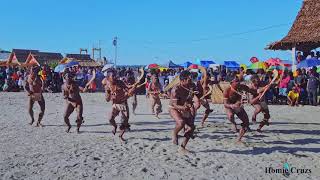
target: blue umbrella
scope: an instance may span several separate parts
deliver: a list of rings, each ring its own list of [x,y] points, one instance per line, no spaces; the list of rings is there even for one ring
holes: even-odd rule
[[[66,67],[66,64],[59,64],[59,65],[55,67],[54,72],[61,73],[59,72],[63,72]]]
[[[310,58],[312,59],[307,59],[300,62],[297,66],[297,68],[306,68],[320,65],[320,60],[319,60],[315,58]]]
[[[187,68],[192,64],[192,63],[188,61],[182,64],[181,65],[182,67]]]
[[[66,68],[67,68],[79,65],[79,62],[75,61],[72,61],[66,64]]]

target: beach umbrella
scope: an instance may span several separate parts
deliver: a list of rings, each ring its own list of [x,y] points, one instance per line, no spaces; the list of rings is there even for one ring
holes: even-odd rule
[[[187,68],[190,69],[198,69],[198,65],[196,64],[192,64]]]
[[[108,64],[104,65],[104,66],[102,70],[102,72],[107,71],[109,69],[114,67],[114,64]]]
[[[168,70],[170,68],[163,67],[159,67],[159,69],[161,72],[165,70]]]
[[[288,60],[281,60],[281,63],[285,65],[283,66],[290,67],[292,66],[292,62]]]
[[[149,64],[148,67],[148,69],[158,69],[159,67],[159,65],[157,64]]]
[[[246,68],[248,69],[267,69],[267,66],[265,62],[257,62],[252,64],[248,67]]]
[[[79,65],[79,62],[75,61],[71,61],[66,64],[66,68],[68,68]]]
[[[243,64],[240,64],[240,68],[243,68],[246,72],[247,68],[247,65]]]
[[[66,64],[59,64],[59,65],[55,67],[54,72],[55,72],[59,73],[64,71],[66,67]]]
[[[283,70],[283,66],[279,65],[275,65],[277,66],[269,66],[267,70],[270,71],[275,70],[273,69],[279,70]],[[286,70],[290,70],[288,69],[290,68],[285,66],[284,69]]]
[[[251,57],[250,60],[251,63],[254,63],[259,62],[259,59],[256,57]]]
[[[310,58],[312,59],[307,59],[300,62],[297,66],[297,68],[306,68],[320,65],[320,60],[319,60],[315,58]]]
[[[281,64],[282,63],[280,59],[278,58],[271,58],[266,61],[264,62],[266,63],[270,66],[276,66]]]

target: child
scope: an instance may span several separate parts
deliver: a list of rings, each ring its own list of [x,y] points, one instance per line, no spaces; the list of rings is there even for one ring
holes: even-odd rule
[[[299,101],[299,93],[300,95],[299,90],[299,89],[296,85],[295,87],[293,87],[291,91],[290,90],[287,96],[288,102],[288,104],[291,106],[300,106],[298,105]]]

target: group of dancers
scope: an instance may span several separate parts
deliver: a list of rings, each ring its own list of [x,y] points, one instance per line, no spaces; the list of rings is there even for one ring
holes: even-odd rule
[[[210,113],[214,111],[210,107],[208,99],[211,95],[212,85],[216,84],[219,86],[219,82],[208,77],[208,73],[202,73],[201,81],[196,79],[197,73],[190,72],[189,70],[184,70],[178,76],[178,81],[170,90],[169,114],[175,120],[175,126],[172,133],[172,143],[179,146],[178,137],[179,132],[183,130],[184,138],[180,146],[182,151],[187,151],[186,147],[189,140],[195,138],[194,132],[195,130],[195,119],[198,109],[202,106],[206,109],[201,122],[202,127]],[[257,130],[259,133],[265,125],[269,125],[270,116],[268,106],[263,97],[265,92],[269,89],[273,82],[263,83],[258,76],[253,76],[249,85],[243,83],[241,74],[235,77],[231,82],[229,87],[224,90],[218,87],[223,93],[223,103],[228,119],[231,123],[233,132],[238,133],[237,143],[242,143],[242,138],[249,129],[249,118],[244,108],[242,100],[244,93],[250,94],[249,103],[255,108],[252,118],[252,122],[256,123],[257,114],[263,113],[264,117]],[[125,141],[124,134],[126,131],[130,131],[129,116],[129,108],[128,99],[132,99],[132,107],[134,115],[137,107],[137,100],[136,93],[139,88],[146,84],[146,82],[140,82],[146,77],[142,69],[140,75],[137,79],[131,77],[120,79],[115,69],[109,69],[104,73],[105,77],[102,82],[105,89],[105,100],[113,105],[109,114],[108,112],[108,120],[113,127],[112,133],[115,135],[119,132],[119,137],[121,141]],[[69,117],[76,109],[77,115],[76,123],[77,127],[76,131],[79,133],[81,125],[84,123],[83,112],[83,105],[80,93],[87,91],[87,86],[83,89],[79,88],[72,73],[67,72],[63,74],[64,81],[63,88],[63,97],[66,101],[66,105],[63,117],[67,128],[66,132],[70,133],[71,125]],[[41,113],[40,111],[36,126],[42,126],[41,122],[43,118],[45,110],[45,100],[43,96],[43,82],[38,74],[40,67],[34,67],[30,69],[25,88],[29,97],[29,104],[28,108],[31,119],[30,126],[35,122],[33,107],[36,101],[40,105]],[[159,82],[158,76],[155,72],[151,77],[151,81],[147,90],[147,95],[151,102],[152,113],[158,118],[162,110],[162,106],[160,96],[162,92],[162,88]],[[240,130],[238,130],[235,120],[235,115],[242,121]],[[121,115],[121,122],[118,130],[118,126],[114,118]]]

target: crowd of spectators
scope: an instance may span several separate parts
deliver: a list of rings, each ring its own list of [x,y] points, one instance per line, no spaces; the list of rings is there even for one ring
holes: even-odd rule
[[[319,83],[319,75],[316,71],[316,67],[308,70],[304,69],[298,69],[294,75],[291,71],[284,71],[282,79],[277,86],[273,86],[266,94],[266,99],[271,103],[291,103],[289,97],[298,97],[297,103],[295,105],[301,104],[305,105],[307,104],[314,105],[318,105]],[[20,68],[4,67],[0,67],[0,91],[11,92],[15,92],[24,91],[24,87],[28,72],[27,70]],[[104,75],[101,68],[91,68],[77,66],[67,69],[69,71],[75,75],[75,80],[80,87],[85,87],[86,83],[92,78],[94,72],[96,73],[94,82],[90,86],[90,92],[103,92],[104,90],[101,83],[104,77]],[[62,73],[57,73],[53,71],[53,69],[47,66],[43,66],[39,74],[41,76],[45,86],[45,92],[49,92],[54,93],[61,92],[61,87],[63,83]],[[156,73],[158,75],[160,83],[164,89],[184,68],[177,69],[170,69],[161,71],[158,69],[146,71],[146,80],[147,78],[146,88],[142,88],[137,94],[144,94],[150,81],[151,73]],[[207,70],[210,80],[230,82],[235,76],[239,76],[241,69],[237,70],[227,70],[224,68],[218,69],[220,68],[214,69],[211,68]],[[256,71],[251,70],[247,70],[243,75],[244,82],[250,82],[251,76],[255,74],[259,76],[261,81],[269,82],[272,77],[272,72],[267,72],[261,69]],[[125,67],[117,69],[119,79],[126,80],[136,78],[139,76],[138,68],[123,68]],[[197,76],[197,79],[201,78],[201,72],[199,71]]]

